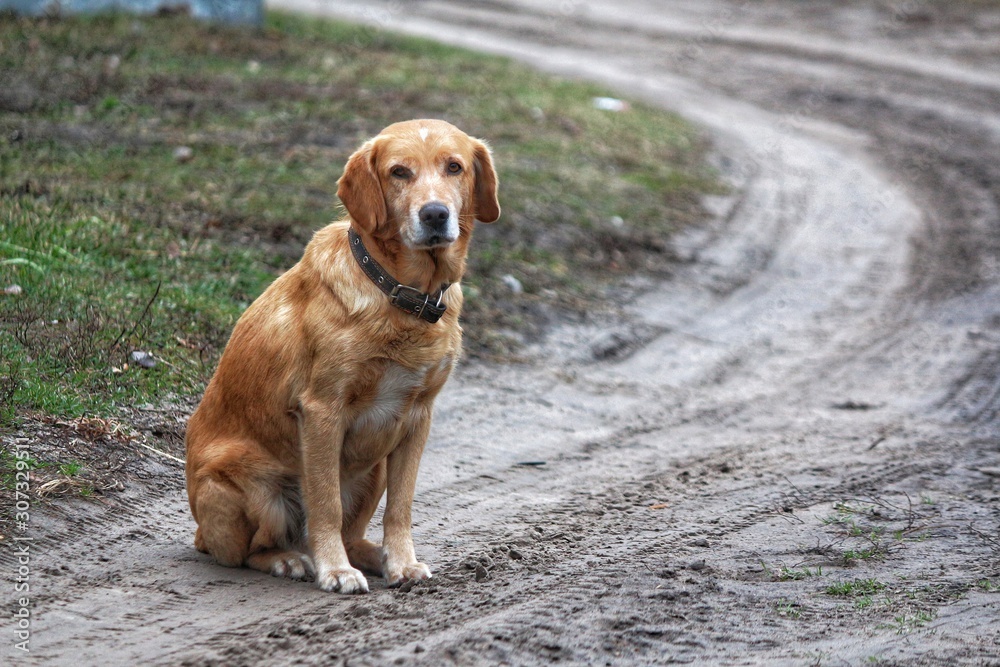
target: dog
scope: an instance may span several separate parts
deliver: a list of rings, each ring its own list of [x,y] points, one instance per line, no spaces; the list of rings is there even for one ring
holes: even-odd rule
[[[390,125],[350,156],[337,191],[348,217],[317,231],[298,263],[272,283],[238,320],[214,375],[188,425],[186,435],[186,477],[190,508],[197,524],[195,547],[225,566],[243,566],[294,579],[314,577],[320,589],[348,594],[369,591],[363,571],[384,577],[389,587],[432,577],[428,567],[417,560],[412,540],[411,509],[419,463],[431,424],[433,403],[461,353],[462,331],[458,320],[463,301],[460,281],[475,220],[488,224],[500,218],[497,177],[488,145],[441,120],[415,120]],[[385,492],[382,546],[365,539],[366,528]]]

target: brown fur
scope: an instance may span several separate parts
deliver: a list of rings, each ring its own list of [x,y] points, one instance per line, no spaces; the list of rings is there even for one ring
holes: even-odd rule
[[[427,567],[416,560],[412,541],[410,512],[420,456],[430,427],[432,404],[460,353],[461,278],[475,218],[488,223],[499,218],[496,177],[487,146],[443,122],[422,120],[393,124],[351,156],[337,191],[350,216],[317,232],[300,262],[279,278],[243,313],[187,430],[187,481],[191,510],[198,524],[194,545],[226,566],[245,566],[298,579],[313,572],[321,589],[365,593],[368,584],[356,567],[385,577],[390,585],[431,576]],[[448,311],[434,325],[396,309],[360,269],[348,246],[348,226],[353,226],[374,258],[399,281],[429,294],[452,282],[444,297]],[[458,213],[458,239],[430,249],[413,244],[416,209],[431,201],[442,202]],[[384,492],[388,490],[382,547],[363,539],[366,529]]]

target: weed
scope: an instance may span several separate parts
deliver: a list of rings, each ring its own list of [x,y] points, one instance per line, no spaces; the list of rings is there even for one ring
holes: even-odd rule
[[[60,464],[58,468],[60,474],[69,477],[73,477],[80,473],[83,466],[80,462],[74,461]]]
[[[852,564],[857,561],[865,561],[875,559],[880,559],[884,557],[886,553],[884,548],[877,544],[870,547],[855,549],[850,549],[843,551],[842,556],[845,564]]]
[[[849,581],[842,581],[830,585],[824,590],[828,595],[837,596],[856,597],[874,594],[886,588],[885,584],[873,578],[866,579],[856,579]]]
[[[874,598],[868,595],[862,595],[854,600],[854,607],[860,611],[866,609],[874,604]]]
[[[815,570],[805,567],[798,569],[794,569],[783,566],[779,571],[777,577],[778,581],[789,581],[800,580],[813,577],[818,577],[822,576],[822,568],[818,566]]]
[[[936,618],[937,614],[936,610],[919,610],[911,614],[904,614],[896,616],[892,622],[879,625],[878,628],[885,629],[892,629],[898,634],[906,634],[925,625]]]
[[[797,619],[801,618],[801,610],[798,604],[782,598],[775,605],[775,609],[779,616],[798,620]]]
[[[1000,583],[995,582],[989,579],[984,578],[976,582],[976,586],[981,590],[988,593],[1000,592]]]
[[[0,447],[0,484],[5,489],[14,489],[17,481],[16,473],[20,471],[27,471],[28,472],[49,466],[50,464],[31,457],[20,458],[11,451],[5,448]]]

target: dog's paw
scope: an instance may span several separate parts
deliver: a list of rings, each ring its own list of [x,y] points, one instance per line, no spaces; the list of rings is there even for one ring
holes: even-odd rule
[[[302,554],[288,554],[288,555],[274,560],[270,569],[270,575],[278,577],[287,577],[291,579],[298,580],[315,576],[315,569],[309,556]]]
[[[367,593],[369,590],[366,578],[359,570],[353,568],[335,569],[321,569],[317,577],[317,584],[323,591],[345,594]]]
[[[385,578],[389,587],[397,587],[410,580],[423,580],[432,578],[431,572],[427,565],[418,562],[409,564],[394,570],[387,570]]]

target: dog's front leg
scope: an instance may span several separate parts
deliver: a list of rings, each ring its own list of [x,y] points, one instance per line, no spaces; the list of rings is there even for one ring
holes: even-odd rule
[[[343,513],[340,469],[342,448],[346,430],[343,417],[335,411],[335,402],[304,401],[302,407],[301,437],[302,453],[302,485],[307,518],[307,529],[316,572],[317,585],[324,590],[348,594],[368,592],[367,580],[361,572],[350,565],[342,537]]]
[[[417,562],[412,537],[411,509],[420,459],[428,436],[431,422],[431,402],[427,401],[414,406],[413,411],[414,420],[400,444],[389,454],[387,462],[387,492],[386,507],[383,521],[384,535],[383,541],[384,575],[388,586],[397,586],[408,580],[419,580],[431,578],[431,572],[425,564]]]

